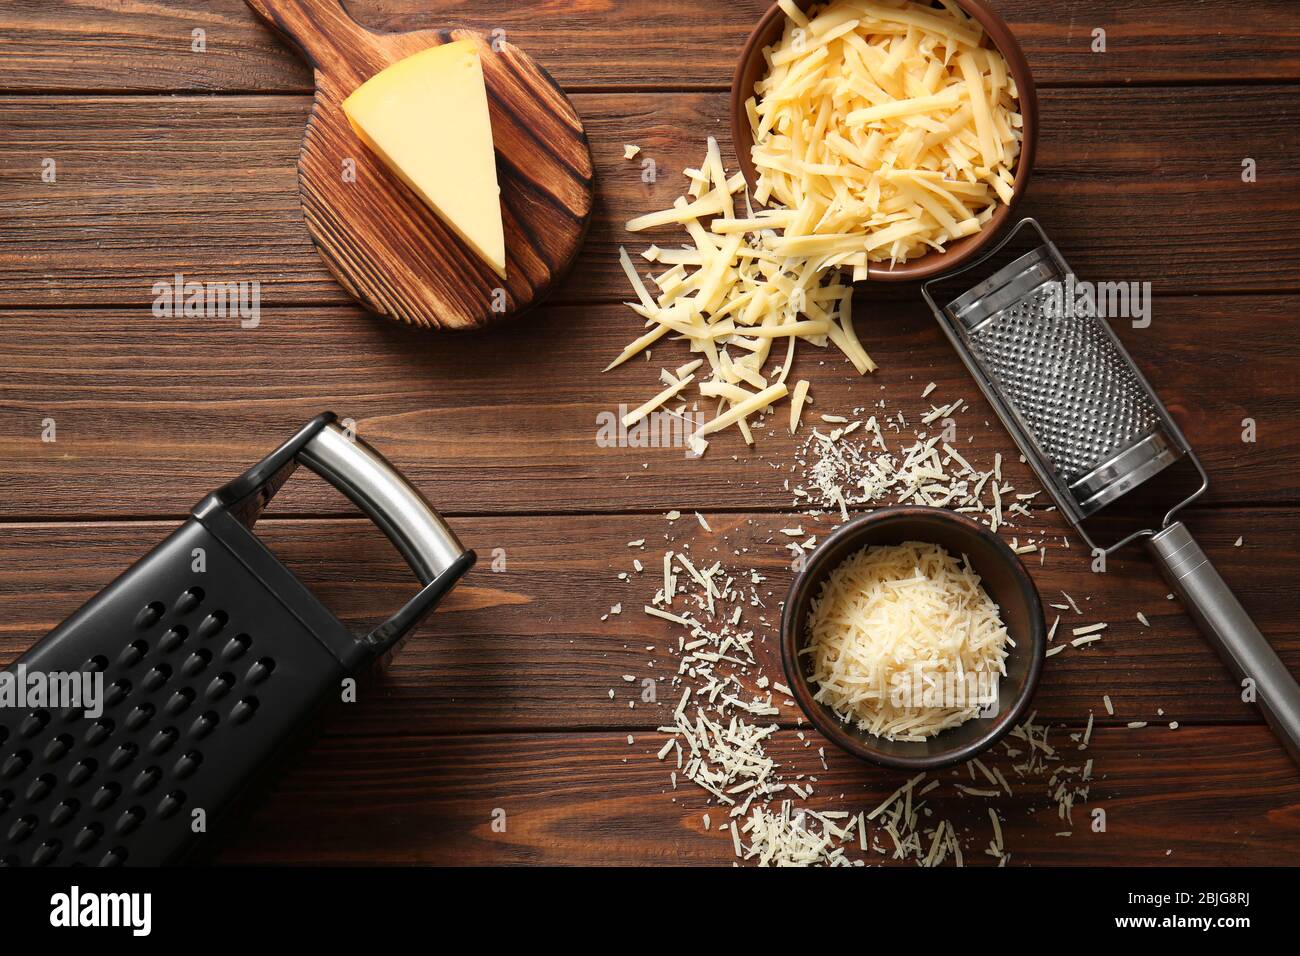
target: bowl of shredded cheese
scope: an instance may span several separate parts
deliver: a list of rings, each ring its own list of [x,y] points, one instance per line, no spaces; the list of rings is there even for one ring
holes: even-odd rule
[[[1021,561],[1003,540],[980,524],[944,509],[902,506],[880,510],[851,521],[824,541],[793,584],[784,608],[781,628],[783,662],[792,694],[814,725],[827,737],[853,755],[901,770],[934,769],[966,760],[992,745],[1021,720],[1036,686],[1045,653],[1046,633],[1041,600]]]
[[[743,51],[732,84],[732,133],[741,171],[761,210],[755,215],[775,255],[820,257],[826,264],[851,269],[855,281],[911,281],[931,278],[959,268],[990,247],[1025,192],[1036,146],[1037,102],[1028,62],[1006,23],[981,0],[824,0],[816,3],[779,0],[758,23]]]

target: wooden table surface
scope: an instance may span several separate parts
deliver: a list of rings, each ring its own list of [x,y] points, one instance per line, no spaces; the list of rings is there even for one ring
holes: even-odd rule
[[[769,626],[790,574],[774,530],[789,522],[792,440],[778,427],[763,429],[753,450],[726,434],[697,462],[674,450],[599,447],[596,415],[651,395],[659,362],[599,371],[637,332],[616,248],[645,246],[620,226],[632,215],[669,205],[712,132],[729,158],[726,91],[741,42],[765,4],[656,0],[455,3],[432,0],[351,0],[350,12],[372,28],[501,28],[564,84],[587,125],[598,178],[598,209],[578,268],[545,308],[505,327],[471,337],[410,332],[356,309],[316,256],[299,213],[294,164],[311,103],[309,71],[237,0],[5,0],[0,20],[0,662],[10,661],[161,538],[200,496],[249,465],[322,408],[347,416],[444,511],[481,563],[359,702],[335,715],[221,856],[226,862],[730,864],[730,837],[703,829],[704,791],[670,787],[658,732],[678,694],[632,708],[641,677],[674,673],[672,626],[638,613],[654,585],[621,579],[642,536],[656,560],[668,533],[699,550],[740,548],[769,575]],[[992,0],[1022,41],[1039,84],[1043,131],[1028,203],[1083,278],[1152,281],[1156,296],[1150,329],[1116,329],[1204,458],[1213,489],[1187,520],[1293,672],[1300,672],[1300,353],[1294,324],[1300,289],[1300,4],[1281,0]],[[1091,575],[1075,537],[1031,569],[1047,601],[1062,589],[1087,602],[1083,622],[1108,621],[1103,641],[1049,658],[1034,706],[1062,746],[1093,716],[1095,779],[1085,813],[1105,809],[1105,833],[1077,821],[1069,838],[1039,787],[998,802],[1014,864],[1276,864],[1300,862],[1300,776],[1139,552]],[[938,397],[969,397],[972,459],[1003,453],[1018,492],[1038,488],[911,288],[858,293],[858,333],[881,369],[864,381],[844,362],[802,352],[795,373],[811,380],[821,413],[883,398],[914,421],[930,380]],[[260,527],[265,540],[349,623],[375,622],[413,586],[389,545],[333,491],[306,476],[290,483]],[[821,777],[810,806],[869,810],[904,779],[827,750],[828,771],[798,736],[796,709],[782,705],[772,750],[791,770]],[[178,273],[202,281],[259,281],[262,321],[154,316],[153,285]],[[943,789],[938,811],[971,822],[978,863],[983,802]],[[1067,534],[1059,516],[1040,507],[1010,535]],[[783,679],[771,626],[750,675]],[[621,151],[633,141],[666,172],[648,185]],[[1242,442],[1244,418],[1257,422],[1258,441]],[[1093,30],[1105,30],[1107,52],[1092,52]],[[1245,158],[1257,163],[1257,182],[1242,182]],[[57,182],[42,181],[43,160],[54,159]]]

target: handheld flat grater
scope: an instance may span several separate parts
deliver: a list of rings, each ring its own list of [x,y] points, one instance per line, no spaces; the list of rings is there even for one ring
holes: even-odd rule
[[[7,671],[103,674],[102,714],[92,718],[82,708],[0,707],[0,865],[154,865],[184,861],[202,845],[192,826],[195,808],[204,810],[209,831],[220,823],[329,700],[337,700],[343,679],[360,673],[410,633],[476,560],[421,495],[377,452],[339,427],[333,414],[325,412],[236,480],[203,499],[181,527],[30,650]],[[340,490],[385,532],[412,568],[423,587],[395,614],[364,637],[351,634],[252,532],[262,510],[300,462]]]
[[[1183,523],[1173,517],[1208,489],[1208,475],[1179,429],[1106,321],[1066,307],[1061,291],[1072,271],[1035,219],[1024,219],[989,252],[956,272],[924,284],[923,295],[971,374],[1053,499],[1092,551],[1110,553],[1140,539],[1205,636],[1240,680],[1252,679],[1263,715],[1295,761],[1300,762],[1300,687],[1234,596]],[[1166,512],[1159,528],[1142,529],[1100,549],[1083,524],[1163,470],[1187,457],[1202,478],[1198,489]],[[1027,226],[1036,232],[1042,243],[940,309],[930,287],[988,260]]]

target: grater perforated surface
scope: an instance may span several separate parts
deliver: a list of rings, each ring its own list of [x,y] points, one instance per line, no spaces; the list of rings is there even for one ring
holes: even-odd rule
[[[1068,485],[1158,429],[1162,422],[1131,363],[1119,352],[1098,318],[1057,314],[1048,307],[1049,289],[1044,284],[981,323],[968,336],[971,348],[1007,401],[1014,407],[1064,482]]]
[[[240,561],[203,527],[191,520],[21,659],[27,669],[45,673],[100,672],[104,675],[103,713],[93,719],[80,708],[0,707],[0,865],[104,865],[172,863],[178,849],[197,844],[190,815],[200,808],[214,823],[250,774],[289,734],[323,690],[337,680],[342,668],[294,615],[245,570]],[[196,548],[206,553],[206,568],[195,573],[192,563]]]

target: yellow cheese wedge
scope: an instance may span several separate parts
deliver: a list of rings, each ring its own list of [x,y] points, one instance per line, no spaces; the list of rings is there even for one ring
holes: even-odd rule
[[[459,41],[418,52],[392,65],[364,83],[343,102],[343,109],[356,133],[470,248],[502,278],[506,277],[504,236],[492,135],[482,66],[476,46],[471,41]]]

